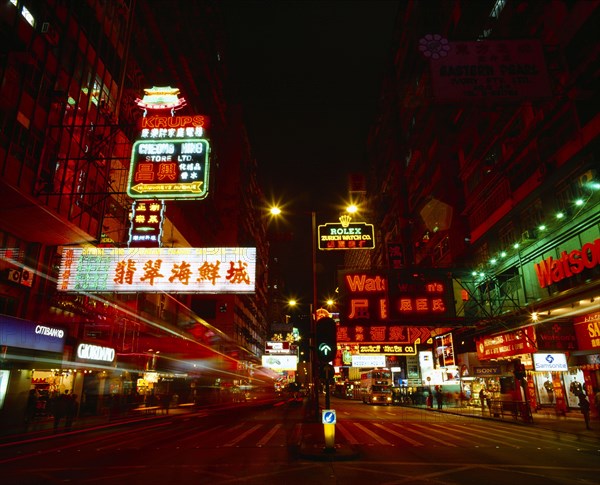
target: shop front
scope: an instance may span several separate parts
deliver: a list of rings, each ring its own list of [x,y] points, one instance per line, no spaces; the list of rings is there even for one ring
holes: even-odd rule
[[[43,414],[47,412],[44,407],[52,390],[67,386],[71,377],[62,371],[63,353],[68,332],[64,328],[50,324],[42,324],[0,314],[0,423],[11,424],[22,422],[28,393],[31,389],[35,389],[40,398],[38,414]]]
[[[574,330],[576,337],[578,350],[572,357],[573,371],[577,373],[578,380],[576,386],[582,385],[591,405],[591,413],[592,417],[600,417],[600,405],[597,401],[600,388],[600,312],[595,312],[576,317],[574,321]]]

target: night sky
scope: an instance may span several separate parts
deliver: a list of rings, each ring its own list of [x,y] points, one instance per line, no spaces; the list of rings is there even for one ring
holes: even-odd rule
[[[288,261],[288,292],[303,295],[311,281],[310,211],[317,211],[317,223],[336,222],[347,200],[347,175],[351,172],[364,170],[367,134],[376,112],[384,71],[389,64],[392,33],[398,6],[396,1],[284,1],[267,2],[247,1],[225,1],[220,3],[225,18],[228,55],[227,64],[234,93],[242,106],[253,153],[258,162],[261,182],[268,200],[284,204],[289,224],[278,223],[277,231],[293,239],[284,243],[283,259]],[[319,299],[335,281],[328,268],[339,264],[341,255],[320,251],[317,258],[319,270]]]

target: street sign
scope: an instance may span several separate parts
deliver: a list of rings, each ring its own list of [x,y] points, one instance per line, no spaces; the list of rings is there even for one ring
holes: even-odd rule
[[[323,410],[322,413],[322,424],[336,424],[336,411],[332,409],[327,409],[329,410]]]

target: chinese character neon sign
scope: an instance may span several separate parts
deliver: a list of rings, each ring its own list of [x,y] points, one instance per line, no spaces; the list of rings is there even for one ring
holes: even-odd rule
[[[219,293],[234,293],[247,294],[255,292],[256,248],[63,248],[57,287],[58,291],[73,292],[118,292]]]

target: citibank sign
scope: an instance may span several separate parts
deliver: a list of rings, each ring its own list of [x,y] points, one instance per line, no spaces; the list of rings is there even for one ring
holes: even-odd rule
[[[77,349],[77,357],[82,360],[89,360],[107,362],[113,362],[115,358],[115,350],[112,348],[99,346],[91,344],[80,343]]]

